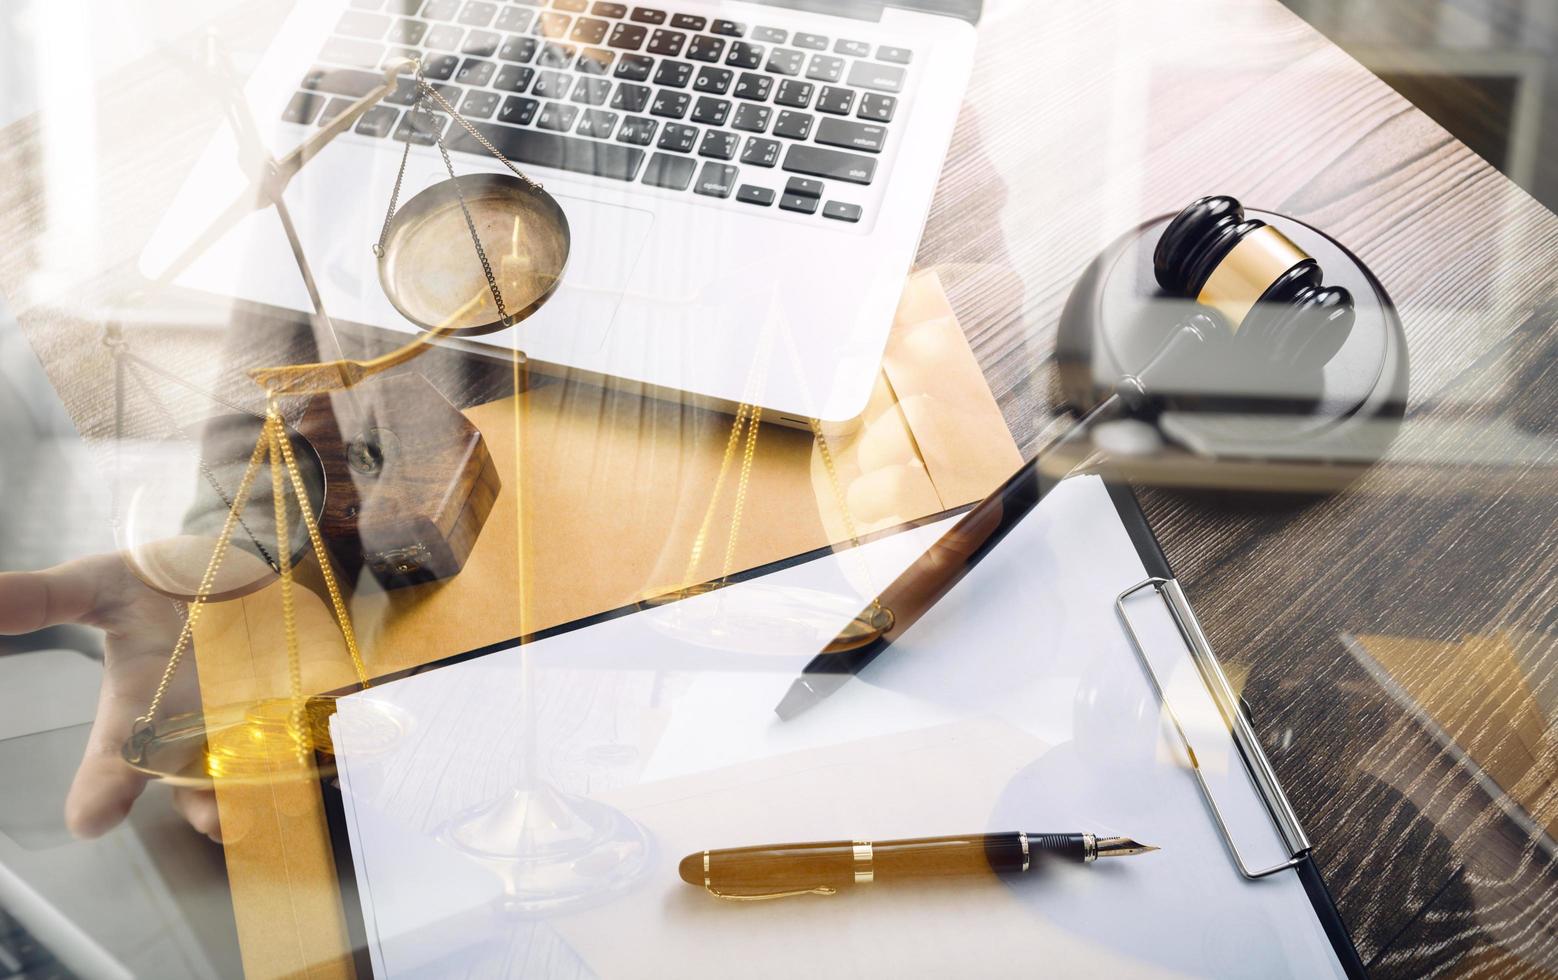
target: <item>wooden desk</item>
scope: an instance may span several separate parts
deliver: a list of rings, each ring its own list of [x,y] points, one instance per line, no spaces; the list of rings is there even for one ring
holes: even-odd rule
[[[1055,412],[1050,364],[1054,325],[1071,283],[1093,254],[1124,227],[1215,191],[1325,227],[1370,264],[1399,303],[1410,344],[1410,419],[1499,420],[1550,435],[1558,408],[1558,220],[1275,2],[1108,0],[1079,4],[991,0],[976,68],[919,261],[960,267],[948,290],[1019,444],[1035,441]],[[1380,474],[1333,498],[1305,501],[1147,490],[1143,501],[1221,656],[1249,674],[1246,698],[1364,958],[1382,977],[1479,970],[1558,971],[1553,860],[1344,651],[1343,633],[1391,634],[1441,642],[1415,669],[1449,676],[1477,669],[1453,653],[1463,635],[1515,629],[1545,645],[1545,664],[1557,664],[1558,497],[1530,470],[1481,478],[1397,483]],[[85,437],[101,442],[112,430],[107,354],[96,341],[104,308],[135,285],[134,258],[220,113],[174,66],[156,60],[102,79],[90,142],[33,119],[10,127],[0,148],[0,212],[8,216],[0,251],[0,284]],[[296,338],[254,335],[235,353],[209,332],[160,331],[149,354],[207,385],[233,381],[260,345],[296,354]],[[422,365],[445,393],[474,404],[503,389],[507,379],[435,355]],[[282,12],[255,2],[220,18],[217,29],[242,56],[258,54]],[[69,246],[76,228],[60,193],[88,196],[101,219],[88,248]],[[95,151],[99,167],[70,171],[85,184],[53,192],[43,164]],[[1550,718],[1529,779],[1551,784],[1558,753]],[[1551,822],[1558,801],[1545,796],[1536,823]]]

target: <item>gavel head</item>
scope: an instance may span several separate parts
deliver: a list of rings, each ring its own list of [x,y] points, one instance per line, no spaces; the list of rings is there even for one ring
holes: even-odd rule
[[[1246,219],[1241,203],[1227,195],[1201,198],[1180,212],[1163,232],[1154,251],[1154,274],[1160,286],[1170,294],[1191,299],[1219,311],[1233,337],[1233,353],[1239,360],[1259,367],[1295,371],[1318,371],[1344,344],[1355,319],[1353,298],[1346,288],[1322,285],[1322,271],[1317,262],[1276,229],[1257,219]]]

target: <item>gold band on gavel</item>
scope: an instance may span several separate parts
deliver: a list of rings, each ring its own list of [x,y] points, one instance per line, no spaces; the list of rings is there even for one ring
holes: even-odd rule
[[[1212,272],[1197,298],[1198,302],[1214,307],[1223,314],[1232,330],[1236,331],[1259,297],[1282,275],[1310,257],[1278,230],[1268,225],[1251,232],[1235,245]]]

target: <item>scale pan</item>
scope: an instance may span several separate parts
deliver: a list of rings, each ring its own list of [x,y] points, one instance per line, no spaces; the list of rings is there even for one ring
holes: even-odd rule
[[[569,257],[572,236],[566,215],[550,193],[511,174],[479,173],[443,180],[419,192],[393,214],[378,261],[380,283],[388,299],[404,317],[425,329],[453,335],[480,335],[504,328],[460,206],[462,193],[512,322],[522,321],[545,303],[559,285]]]

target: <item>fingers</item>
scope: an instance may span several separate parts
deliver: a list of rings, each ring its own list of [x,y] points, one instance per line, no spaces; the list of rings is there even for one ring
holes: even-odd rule
[[[178,811],[194,829],[220,844],[223,840],[216,799],[214,791],[181,787],[174,790],[173,797],[175,807]]]
[[[0,635],[22,634],[65,623],[94,623],[114,579],[124,573],[123,563],[116,555],[100,555],[67,563],[45,571],[0,573]]]
[[[67,827],[78,838],[96,838],[121,822],[144,788],[147,778],[124,762],[122,749],[136,717],[146,709],[161,669],[157,658],[141,656],[110,656],[100,691],[98,707],[85,753],[66,799],[65,816]]]

